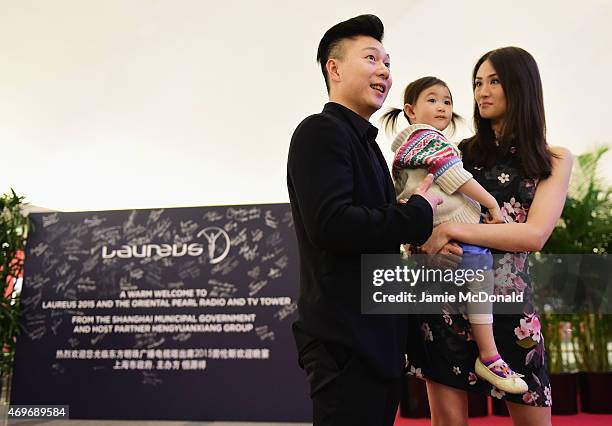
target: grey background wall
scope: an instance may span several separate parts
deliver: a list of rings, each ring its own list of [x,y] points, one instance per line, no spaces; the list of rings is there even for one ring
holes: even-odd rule
[[[376,13],[386,25],[385,45],[391,55],[394,84],[386,104],[399,107],[403,88],[411,80],[431,73],[447,81],[454,94],[456,111],[468,119],[455,138],[469,135],[472,106],[470,76],[473,64],[484,51],[507,45],[519,45],[532,53],[540,65],[544,86],[549,142],[581,153],[597,143],[612,142],[608,127],[612,89],[609,79],[612,60],[608,47],[612,44],[612,2],[605,0],[568,1],[418,0],[373,2],[358,0],[292,2],[277,0],[250,1],[159,0],[0,0],[0,192],[12,186],[34,204],[61,210],[80,210],[273,202],[286,202],[285,163],[289,139],[296,124],[305,116],[319,110],[327,98],[315,55],[317,43],[325,30],[336,22],[363,13]],[[390,158],[390,139],[381,133],[378,142]],[[602,173],[612,178],[610,166]]]

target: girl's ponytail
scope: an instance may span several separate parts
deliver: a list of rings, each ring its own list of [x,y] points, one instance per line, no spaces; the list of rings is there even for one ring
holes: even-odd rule
[[[394,133],[396,125],[398,116],[403,113],[405,118],[409,121],[408,117],[406,115],[402,109],[396,108],[391,108],[383,114],[380,120],[384,127],[387,133]]]

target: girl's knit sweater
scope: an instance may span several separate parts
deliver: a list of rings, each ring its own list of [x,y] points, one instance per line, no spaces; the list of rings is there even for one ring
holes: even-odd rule
[[[428,125],[420,124],[413,124],[396,136],[391,148],[395,153],[392,169],[397,199],[409,198],[428,173],[434,174],[434,183],[429,191],[442,197],[444,203],[439,205],[434,216],[434,226],[448,221],[462,223],[479,223],[481,210],[478,203],[456,190],[472,178],[471,173],[464,169],[459,150],[451,143],[445,137],[440,131]]]

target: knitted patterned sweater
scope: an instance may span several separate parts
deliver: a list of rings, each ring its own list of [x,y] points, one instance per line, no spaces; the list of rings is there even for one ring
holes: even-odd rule
[[[473,176],[463,168],[460,151],[453,144],[449,142],[441,132],[431,126],[422,124],[413,124],[396,136],[391,148],[395,153],[392,170],[397,199],[409,198],[428,173],[434,174],[434,183],[429,191],[435,194],[441,196],[444,202],[438,206],[434,219],[434,225],[450,221],[461,223],[479,223],[481,210],[478,203],[456,191]]]

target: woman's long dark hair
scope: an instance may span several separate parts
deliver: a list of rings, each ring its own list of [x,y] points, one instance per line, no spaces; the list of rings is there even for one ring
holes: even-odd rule
[[[493,165],[498,155],[506,152],[513,144],[518,150],[525,173],[532,178],[545,178],[551,175],[553,154],[549,151],[546,139],[546,127],[544,110],[542,85],[538,67],[533,57],[526,51],[517,47],[504,47],[486,53],[477,62],[474,68],[472,78],[473,91],[475,89],[476,75],[480,67],[486,60],[490,61],[498,76],[506,98],[507,107],[502,132],[498,139],[499,147],[495,145],[496,138],[489,119],[481,117],[478,105],[474,100],[474,126],[477,134],[467,141],[465,156],[472,161],[477,159],[479,163],[489,166]]]
[[[412,82],[407,86],[404,92],[403,101],[404,105],[407,104],[415,105],[420,94],[425,90],[433,86],[440,85],[447,88],[451,97],[451,103],[452,101],[452,94],[450,94],[450,90],[445,82],[433,76],[426,76]],[[409,118],[406,114],[403,109],[396,108],[392,108],[383,114],[380,120],[388,133],[392,133],[394,131],[398,117],[401,113],[411,125],[412,124]],[[450,125],[451,134],[455,129],[457,120],[462,119],[459,115],[453,112]]]

